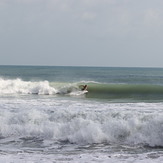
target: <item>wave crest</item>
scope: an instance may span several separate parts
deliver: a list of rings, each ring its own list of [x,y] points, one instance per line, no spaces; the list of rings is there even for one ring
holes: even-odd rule
[[[49,81],[37,81],[39,82],[33,81],[24,81],[18,78],[16,79],[6,79],[0,78],[0,93],[1,95],[6,94],[34,94],[45,95],[49,95],[62,94],[60,95],[68,94],[74,96],[85,94],[88,91],[81,91],[78,84],[76,83],[49,83]]]
[[[49,85],[49,82],[47,81],[34,82],[28,81],[22,81],[22,80],[18,78],[18,79],[9,80],[5,80],[1,78],[0,81],[0,94],[53,94],[57,92],[57,90]]]

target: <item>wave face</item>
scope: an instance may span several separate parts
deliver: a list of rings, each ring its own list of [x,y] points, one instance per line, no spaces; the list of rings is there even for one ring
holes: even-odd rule
[[[109,84],[93,83],[95,84],[90,83],[88,88],[88,92],[89,92],[87,95],[88,98],[102,98],[106,99],[107,98],[141,98],[148,99],[163,97],[163,86],[159,85],[152,85],[146,84],[148,85],[142,84]]]

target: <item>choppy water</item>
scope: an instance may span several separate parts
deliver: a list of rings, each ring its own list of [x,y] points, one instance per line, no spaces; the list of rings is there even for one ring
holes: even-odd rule
[[[100,68],[78,67],[50,67],[0,66],[0,162],[36,162],[34,163],[46,162],[134,162],[138,163],[143,162],[163,162],[163,69],[145,68]],[[88,84],[88,92],[82,92],[79,85]]]

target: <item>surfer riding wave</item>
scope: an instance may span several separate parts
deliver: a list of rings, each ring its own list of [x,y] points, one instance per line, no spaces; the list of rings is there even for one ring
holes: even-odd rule
[[[82,88],[81,89],[82,91],[86,91],[88,87],[87,85],[81,85]]]

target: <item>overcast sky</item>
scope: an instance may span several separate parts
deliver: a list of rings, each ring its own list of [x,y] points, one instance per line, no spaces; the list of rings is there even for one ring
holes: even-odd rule
[[[128,67],[132,66],[137,67],[163,67],[163,0],[0,0],[0,65],[41,65],[64,66],[123,66]]]

